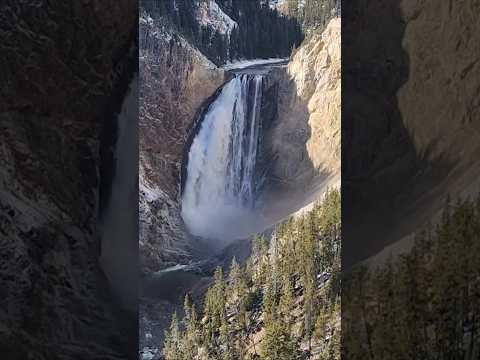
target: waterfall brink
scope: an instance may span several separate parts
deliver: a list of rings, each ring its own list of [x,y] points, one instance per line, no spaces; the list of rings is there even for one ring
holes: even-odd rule
[[[259,115],[262,95],[262,75],[239,74],[224,86],[217,98],[212,102],[204,116],[200,129],[192,144],[188,155],[187,176],[182,197],[182,216],[191,233],[202,237],[227,241],[250,235],[259,219],[255,212],[256,162],[259,143],[260,121]]]

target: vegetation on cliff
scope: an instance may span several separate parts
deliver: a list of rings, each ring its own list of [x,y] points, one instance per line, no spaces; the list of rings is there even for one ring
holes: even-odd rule
[[[248,1],[237,0],[153,0],[141,2],[141,9],[145,11],[155,19],[161,18],[168,22],[212,61],[218,65],[237,59],[243,59],[281,57],[289,57],[292,48],[300,43],[303,37],[301,28],[296,18],[286,16],[269,7],[268,3],[257,0]],[[203,10],[208,19],[202,18]]]
[[[335,190],[328,193],[323,201],[316,204],[311,211],[297,218],[292,217],[279,225],[270,239],[257,235],[252,242],[252,254],[244,266],[233,260],[227,277],[219,266],[215,272],[213,285],[207,290],[200,315],[187,296],[184,308],[185,315],[181,321],[174,315],[165,341],[163,353],[166,360],[219,359],[243,359],[286,360],[301,359],[309,356],[313,359],[339,359],[340,321],[340,251],[341,232],[340,218],[340,193]]]
[[[303,29],[307,32],[313,31],[320,32],[324,30],[331,18],[338,16],[340,16],[340,12],[341,2],[338,0],[286,0],[286,13],[291,17],[297,18],[297,20],[301,25]]]
[[[411,251],[394,259],[390,257],[386,262],[374,269],[369,269],[365,266],[359,266],[343,280],[342,303],[342,332],[344,357],[350,359],[434,359],[438,360],[455,359],[477,359],[480,354],[479,318],[480,310],[480,211],[480,196],[476,201],[468,200],[458,200],[453,206],[448,200],[440,223],[434,227],[430,226],[417,234]]]

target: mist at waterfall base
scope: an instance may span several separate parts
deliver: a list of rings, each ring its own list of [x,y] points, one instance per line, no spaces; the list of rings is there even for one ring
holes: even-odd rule
[[[191,234],[211,240],[213,246],[221,247],[236,239],[246,238],[255,232],[263,230],[264,218],[257,209],[256,196],[261,180],[256,178],[256,162],[259,145],[259,135],[261,128],[261,120],[259,115],[262,95],[262,75],[238,74],[222,88],[220,93],[207,109],[198,132],[189,150],[187,168],[187,176],[182,195],[182,217]]]

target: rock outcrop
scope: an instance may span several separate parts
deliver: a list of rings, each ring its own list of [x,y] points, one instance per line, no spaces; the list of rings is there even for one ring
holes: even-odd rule
[[[479,167],[479,150],[478,135],[480,127],[479,116],[479,44],[473,40],[480,26],[473,13],[478,7],[477,1],[466,1],[461,4],[446,2],[440,5],[432,1],[404,0],[386,8],[381,1],[359,1],[355,9],[346,7],[347,18],[342,40],[344,44],[344,130],[342,138],[342,150],[346,155],[342,164],[343,197],[349,208],[345,208],[344,249],[345,265],[371,256],[386,246],[410,234],[438,213],[447,194],[464,196],[478,189]],[[363,15],[368,13],[368,21],[364,21]]]
[[[294,55],[288,66],[288,73],[293,78],[294,88],[299,102],[306,104],[308,113],[308,125],[310,129],[310,136],[306,142],[307,155],[315,170],[326,170],[330,174],[339,174],[340,168],[340,123],[341,89],[341,22],[339,17],[330,21],[324,31],[320,34],[312,34]],[[296,109],[295,104],[291,108]]]
[[[2,305],[0,309],[0,354],[7,359],[124,359],[135,353],[132,341],[136,322],[126,314],[119,315],[115,300],[108,291],[108,284],[99,266],[100,239],[97,232],[99,201],[101,134],[108,120],[114,118],[120,110],[121,101],[136,63],[135,43],[137,10],[135,1],[102,1],[89,1],[88,7],[81,3],[56,3],[33,1],[5,1],[0,7],[0,17],[2,24],[0,106],[0,276]]]
[[[401,7],[407,25],[402,45],[409,57],[409,79],[400,89],[398,93],[399,106],[405,126],[409,130],[418,153],[425,154],[432,160],[444,155],[456,163],[469,163],[479,158],[471,156],[480,148],[478,137],[480,130],[480,100],[479,96],[480,76],[480,43],[474,39],[480,28],[475,12],[480,7],[477,1],[466,1],[463,5],[447,2],[439,5],[432,1],[404,0]]]
[[[333,186],[338,184],[340,176],[340,99],[341,83],[340,54],[340,18],[333,18],[322,33],[313,33],[292,56],[287,69],[278,69],[273,72],[271,82],[276,82],[277,111],[275,120],[269,122],[269,127],[266,131],[264,148],[266,163],[270,163],[270,167],[267,171],[267,181],[269,189],[265,195],[265,202],[276,202],[275,207],[282,208],[283,216],[290,214],[317,198],[320,192],[328,185]]]
[[[397,94],[398,103],[404,125],[409,133],[417,155],[426,166],[421,166],[416,174],[415,186],[408,201],[414,199],[415,204],[405,211],[424,222],[442,208],[447,195],[464,197],[477,195],[480,187],[480,43],[474,37],[480,30],[480,23],[474,13],[480,9],[478,1],[467,1],[462,5],[455,3],[443,3],[439,6],[433,1],[414,1],[408,0],[402,2],[401,8],[407,25],[402,45],[409,57],[409,77]]]
[[[462,198],[476,196],[480,190],[480,160],[480,44],[474,40],[474,35],[480,31],[480,24],[471,11],[479,6],[473,1],[467,1],[463,5],[443,3],[439,6],[431,1],[402,1],[401,8],[406,25],[402,46],[409,58],[409,77],[397,93],[398,104],[403,123],[409,134],[413,148],[422,162],[414,174],[414,184],[407,192],[403,201],[408,203],[402,215],[405,230],[398,233],[391,241],[402,239],[398,243],[394,243],[376,256],[375,261],[387,259],[390,253],[399,254],[411,248],[414,236],[412,232],[423,226],[428,222],[436,222],[440,217],[441,211],[448,195]]]
[[[161,20],[154,20],[145,13],[140,19],[140,109],[139,128],[140,150],[140,245],[141,269],[145,272],[155,271],[172,263],[186,262],[191,255],[191,247],[180,216],[179,201],[181,163],[189,131],[195,119],[196,113],[203,101],[210,97],[225,80],[224,71],[219,69],[179,34],[171,29]]]

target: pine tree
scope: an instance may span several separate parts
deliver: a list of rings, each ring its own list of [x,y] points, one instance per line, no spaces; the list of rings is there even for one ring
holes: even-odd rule
[[[300,257],[301,261],[301,280],[304,290],[304,307],[303,311],[304,315],[304,328],[305,336],[308,341],[309,346],[309,350],[311,350],[311,339],[313,327],[314,300],[315,290],[315,282],[316,278],[314,254],[315,250],[314,237],[314,230],[311,217],[305,216],[303,219],[301,226],[301,253]]]
[[[298,17],[298,0],[288,0],[287,5],[288,11],[288,15],[295,18]]]
[[[374,283],[374,289],[377,300],[377,320],[373,326],[372,341],[373,351],[379,358],[386,359],[393,359],[392,354],[396,349],[397,344],[395,340],[395,327],[394,298],[394,272],[392,255],[390,255],[385,265],[377,271]]]
[[[234,342],[232,338],[232,333],[230,325],[225,316],[221,320],[221,325],[219,331],[219,345],[220,358],[223,360],[235,360],[236,351]]]
[[[243,289],[242,288],[244,285],[243,272],[235,257],[232,260],[232,261],[229,273],[229,292],[235,296],[233,297],[240,297],[241,294]]]
[[[265,323],[265,334],[261,344],[261,360],[296,360],[300,358],[300,354],[297,343],[295,342],[285,324],[278,320],[272,320]]]
[[[208,289],[205,299],[204,314],[206,319],[204,329],[204,333],[208,343],[208,346],[212,347],[216,347],[217,336],[222,323],[226,317],[226,287],[222,268],[220,266],[216,268],[214,275],[214,283],[212,287]]]
[[[253,278],[257,284],[261,285],[265,283],[268,271],[268,240],[263,236],[255,236],[252,241],[253,241],[252,248],[252,258],[254,265],[255,271],[253,275]]]
[[[237,262],[235,258],[233,258],[229,275],[229,288],[228,292],[233,312],[230,321],[230,327],[233,333],[232,338],[233,343],[237,343],[239,348],[244,341],[247,334],[247,329],[248,319],[247,312],[248,290],[244,272],[241,266]]]
[[[276,304],[276,296],[274,287],[272,282],[268,281],[265,287],[263,299],[263,307],[262,309],[264,321],[266,323],[273,322],[276,318],[276,310],[275,312]]]
[[[176,311],[172,316],[171,324],[169,330],[165,332],[165,339],[163,353],[165,360],[176,360],[181,359],[180,355],[181,351],[181,333],[179,327]]]
[[[193,359],[196,355],[198,351],[199,344],[198,331],[198,323],[197,316],[194,304],[190,301],[188,294],[186,294],[184,302],[184,309],[185,315],[183,320],[185,325],[185,332],[183,337],[182,346],[184,355],[186,359]]]
[[[292,282],[289,277],[283,279],[282,295],[280,299],[279,308],[283,318],[283,320],[286,325],[288,330],[290,331],[292,325],[294,320],[292,312],[295,304],[294,291],[293,287]]]

